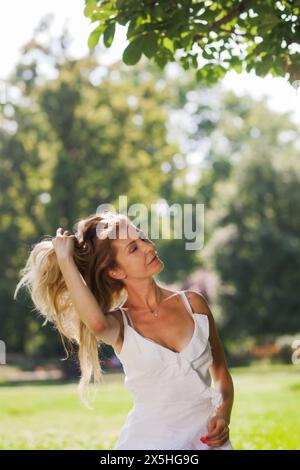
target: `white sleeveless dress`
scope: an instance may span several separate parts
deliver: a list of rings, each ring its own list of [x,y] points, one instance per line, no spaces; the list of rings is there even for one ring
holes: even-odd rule
[[[208,420],[214,415],[217,408],[222,402],[222,396],[220,392],[211,386],[212,379],[208,369],[212,363],[212,355],[209,340],[209,322],[206,313],[193,312],[184,291],[180,291],[172,295],[180,294],[182,299],[194,321],[194,333],[189,343],[179,354],[141,335],[134,329],[131,319],[129,324],[124,308],[120,307],[122,313],[124,325],[124,341],[120,353],[114,352],[122,364],[125,376],[124,384],[133,397],[134,404],[127,416],[117,441],[113,450],[131,449],[172,450],[176,449],[187,450],[233,450],[230,440],[219,447],[210,447],[198,440],[208,432]]]

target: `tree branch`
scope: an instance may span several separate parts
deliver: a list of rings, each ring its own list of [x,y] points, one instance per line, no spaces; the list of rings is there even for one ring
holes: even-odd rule
[[[240,16],[240,14],[241,14],[247,10],[253,1],[254,0],[242,0],[240,4],[237,8],[233,10],[227,15],[219,20],[215,22],[211,25],[211,29],[219,29],[221,25],[228,22],[235,17]]]

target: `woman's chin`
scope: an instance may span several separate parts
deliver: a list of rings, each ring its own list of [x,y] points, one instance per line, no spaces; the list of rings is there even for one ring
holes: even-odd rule
[[[158,257],[148,265],[148,269],[149,267],[153,273],[158,273],[163,270],[164,266],[164,262]]]
[[[153,264],[153,271],[154,269],[155,273],[157,273],[161,272],[164,268],[164,263],[163,261],[159,259],[158,262],[155,262],[155,267]]]

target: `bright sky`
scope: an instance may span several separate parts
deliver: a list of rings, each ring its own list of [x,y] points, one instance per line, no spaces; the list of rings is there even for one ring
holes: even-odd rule
[[[15,0],[3,2],[0,8],[0,40],[2,47],[0,58],[0,80],[6,78],[19,58],[20,48],[32,35],[33,31],[43,16],[50,13],[54,14],[52,33],[58,35],[66,24],[73,40],[71,51],[74,57],[79,57],[88,53],[87,41],[89,33],[95,27],[83,14],[85,0]],[[233,90],[238,94],[248,93],[258,99],[264,94],[270,97],[269,103],[271,108],[278,111],[290,110],[294,112],[296,121],[300,124],[300,88],[296,90],[282,78],[274,78],[270,76],[263,78],[257,77],[253,74],[238,74],[231,72],[223,79],[223,87]],[[119,59],[126,43],[125,28],[119,26],[112,48],[107,49],[101,48],[101,62],[105,64]]]

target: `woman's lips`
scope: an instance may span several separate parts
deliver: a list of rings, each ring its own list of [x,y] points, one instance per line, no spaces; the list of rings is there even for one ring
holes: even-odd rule
[[[156,254],[155,256],[149,264],[151,264],[156,261],[158,260],[158,256]]]

